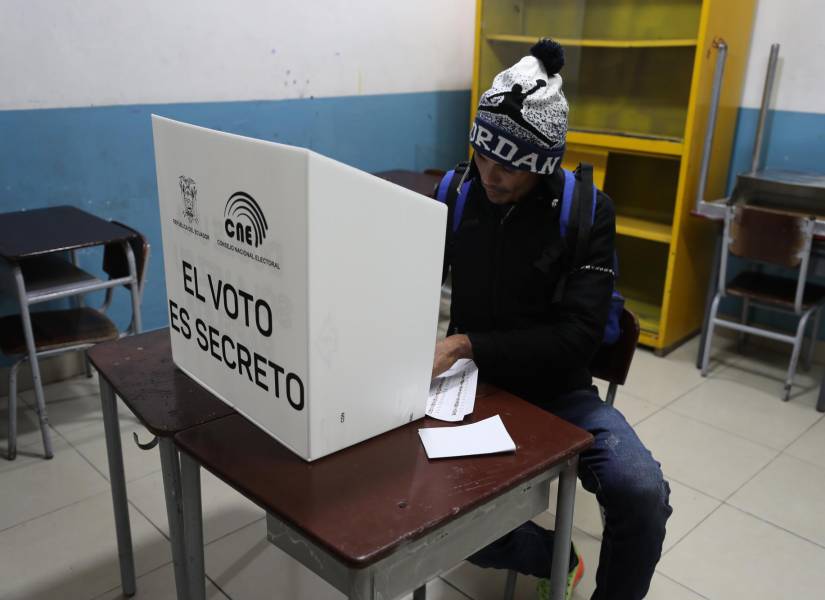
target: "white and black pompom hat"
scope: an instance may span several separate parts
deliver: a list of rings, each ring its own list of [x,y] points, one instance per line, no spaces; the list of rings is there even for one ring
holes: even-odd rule
[[[549,39],[541,39],[531,49],[531,54],[496,76],[491,87],[481,97],[470,135],[470,141],[475,151],[491,159],[516,169],[542,174],[552,174],[564,155],[568,120],[568,103],[562,91],[562,79],[559,73],[564,64],[564,52],[561,45]]]

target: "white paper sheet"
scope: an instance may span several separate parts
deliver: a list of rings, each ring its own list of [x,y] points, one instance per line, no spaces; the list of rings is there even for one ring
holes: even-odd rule
[[[473,411],[478,379],[478,368],[471,359],[459,359],[451,368],[432,380],[430,388],[426,411],[428,416],[441,420],[454,422],[462,420],[465,416]]]
[[[515,444],[503,424],[499,415],[468,425],[450,427],[424,428],[417,430],[429,459],[439,458],[476,455],[515,451]]]

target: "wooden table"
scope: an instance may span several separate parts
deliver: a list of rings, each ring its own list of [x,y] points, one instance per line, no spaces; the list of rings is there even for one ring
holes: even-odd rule
[[[0,258],[9,264],[14,278],[28,356],[30,362],[35,396],[40,420],[45,456],[50,459],[53,454],[48,428],[45,404],[29,307],[35,303],[78,295],[124,284],[136,284],[138,280],[133,251],[128,241],[136,235],[131,230],[70,206],[58,206],[0,214]],[[77,249],[121,242],[126,254],[131,276],[116,280],[102,281],[77,268],[74,254]],[[63,252],[71,252],[72,264],[56,261],[34,270],[40,280],[35,282],[27,271],[27,265],[33,264],[31,259],[41,259]],[[134,318],[136,331],[140,331],[139,297],[137,285],[131,285]],[[9,453],[12,458],[14,453],[11,447]]]
[[[119,396],[145,427],[158,438],[172,549],[179,598],[187,598],[184,546],[182,535],[181,477],[178,454],[173,438],[175,433],[237,412],[215,397],[175,367],[172,361],[169,329],[163,329],[97,345],[88,352],[90,360],[99,373],[99,381],[120,564],[123,594],[130,597],[136,593],[135,574],[120,433],[115,395]]]
[[[578,454],[592,443],[591,435],[505,392],[481,385],[471,422],[499,413],[518,448],[511,454],[428,461],[416,432],[420,426],[448,426],[429,419],[415,422],[311,463],[306,463],[175,368],[171,360],[168,329],[98,345],[89,354],[99,374],[123,588],[127,596],[135,593],[134,571],[115,393],[159,440],[178,598],[204,598],[203,544],[199,469],[201,465],[267,511],[268,539],[353,598],[389,597],[415,590],[420,599],[426,582],[492,541],[548,508],[550,481],[560,476],[554,570],[565,573],[569,554]],[[564,578],[557,578],[552,598],[563,598]]]

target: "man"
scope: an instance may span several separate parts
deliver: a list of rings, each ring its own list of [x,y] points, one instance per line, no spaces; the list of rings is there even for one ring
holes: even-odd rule
[[[579,476],[585,489],[596,494],[606,519],[593,599],[636,600],[645,597],[660,554],[670,512],[668,486],[657,463],[618,410],[600,401],[587,367],[602,340],[614,282],[615,216],[610,198],[598,191],[584,262],[574,265],[571,246],[577,232],[572,222],[565,240],[561,236],[559,224],[564,177],[560,165],[564,151],[568,108],[558,73],[564,62],[562,47],[549,40],[540,40],[520,62],[499,74],[481,99],[470,137],[475,155],[465,178],[471,182],[457,230],[452,230],[456,201],[449,202],[445,274],[452,273],[451,319],[447,337],[436,345],[433,374],[440,374],[460,358],[473,358],[483,378],[594,434],[595,445],[580,457]],[[529,522],[469,558],[479,566],[511,569],[540,577],[539,596],[548,595],[553,534]],[[566,597],[582,576],[583,562],[573,550]]]

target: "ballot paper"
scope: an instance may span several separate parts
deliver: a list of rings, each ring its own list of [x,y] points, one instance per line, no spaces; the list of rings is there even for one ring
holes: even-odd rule
[[[462,420],[465,416],[473,411],[477,385],[478,373],[478,367],[471,359],[459,359],[451,368],[432,380],[425,415],[441,420],[454,422]]]
[[[421,428],[418,432],[429,459],[451,457],[476,455],[515,451],[516,447],[514,442],[508,433],[499,415],[496,415],[473,424],[449,427]]]

